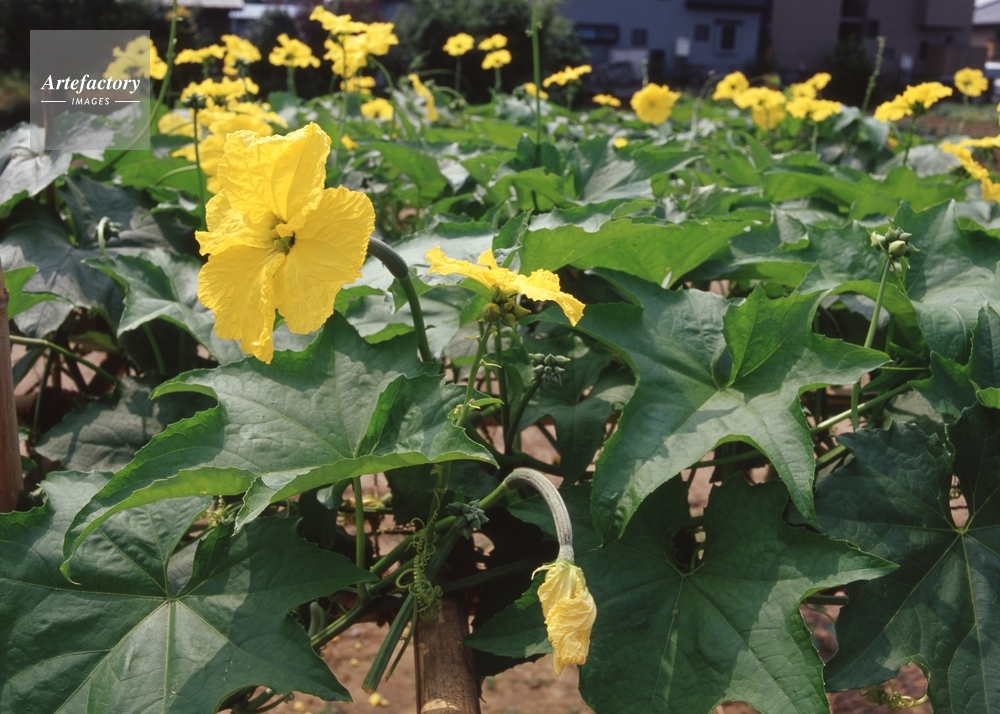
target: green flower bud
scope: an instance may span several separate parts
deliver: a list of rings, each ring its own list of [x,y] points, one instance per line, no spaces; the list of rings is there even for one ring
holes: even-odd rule
[[[879,250],[884,251],[886,250],[887,243],[887,239],[886,237],[872,231],[871,238],[871,246]]]
[[[513,314],[508,312],[502,315],[500,319],[502,324],[508,327],[513,328],[516,324],[516,318]]]
[[[488,303],[482,308],[480,320],[487,322],[494,322],[500,318],[502,312],[500,306],[493,302]]]
[[[891,257],[896,258],[903,256],[906,253],[907,245],[903,240],[895,240],[890,243],[888,247],[888,252]]]

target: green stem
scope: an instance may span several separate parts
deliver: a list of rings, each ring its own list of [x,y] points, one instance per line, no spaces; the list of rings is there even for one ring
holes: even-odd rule
[[[333,166],[339,171],[339,154],[342,140],[345,132],[348,104],[347,76],[342,74],[341,101],[341,115],[338,124],[338,134],[334,144]],[[343,68],[346,73],[347,65],[346,49],[340,39],[336,37],[335,41],[341,47],[343,55]]]
[[[53,350],[82,364],[112,383],[117,383],[117,378],[81,356],[54,343],[44,339],[29,338],[15,335],[11,335],[10,338],[11,343],[44,348]]]
[[[845,445],[839,445],[817,458],[815,462],[815,469],[818,469],[824,466],[828,463],[837,459],[847,450]]]
[[[200,163],[199,136],[199,132],[197,120],[197,114],[198,110],[196,107],[191,109],[192,113],[194,146],[196,163],[198,170],[198,187],[200,204],[204,217],[206,210],[206,204],[204,194],[204,181],[205,177]]]
[[[532,0],[531,7],[531,34],[533,65],[533,78],[536,89],[535,100],[536,108],[535,112],[536,128],[536,167],[541,164],[542,120],[541,115],[541,93],[542,89],[541,78],[540,55],[538,32],[539,26],[537,18],[537,0]]]
[[[479,340],[476,353],[472,363],[471,370],[468,380],[462,409],[456,423],[460,428],[465,426],[466,420],[471,409],[471,404],[475,381],[479,367],[483,360],[488,345],[492,323],[487,323],[484,331]]]
[[[504,427],[505,444],[504,445],[504,453],[509,455],[512,451],[515,438],[519,431],[519,425],[528,404],[540,387],[541,383],[541,379],[535,379],[523,395],[514,412],[513,416],[508,418],[508,425]],[[548,435],[548,431],[543,428],[541,429]]]
[[[199,168],[195,165],[187,165],[168,171],[163,174],[155,181],[150,185],[156,186],[172,176],[178,174],[196,170]]]
[[[297,101],[298,100],[294,75],[295,71],[295,66],[287,66],[287,88],[290,95]]]
[[[501,75],[500,68],[496,67],[498,68],[494,68],[495,74],[495,93],[498,97],[500,95],[502,86],[501,81]]]
[[[908,166],[908,157],[912,144],[915,131],[915,126],[916,114],[912,114],[910,118],[910,125],[904,155],[903,166]]]
[[[35,408],[33,418],[33,431],[36,435],[39,433],[41,409],[44,395],[55,358],[55,354],[50,352],[46,360],[39,384],[38,392],[36,399]],[[9,338],[13,344],[16,341],[13,335]]]
[[[910,389],[911,385],[907,382],[895,388],[883,393],[863,404],[857,406],[857,413],[864,412],[882,402]],[[819,423],[810,429],[810,434],[815,434],[823,432],[838,423],[852,417],[853,413],[850,409],[833,416]]]
[[[161,351],[148,322],[142,324],[142,328],[150,343],[158,370],[161,375],[166,375],[166,370],[164,360]]]
[[[364,511],[360,476],[352,477],[352,485],[355,503],[355,552],[356,564],[359,569],[364,569],[365,563],[365,556]],[[359,601],[363,604],[370,600],[365,582],[360,582],[357,584],[359,595]]]
[[[880,72],[884,54],[885,40],[884,36],[880,36],[876,39],[878,45],[875,64],[871,75],[870,75],[865,95],[860,111],[857,124],[853,133],[850,143],[850,149],[853,149],[861,129],[863,121],[866,115],[867,109]]]
[[[461,56],[456,57],[455,85],[455,92],[460,94],[461,92],[460,86],[461,82]]]
[[[496,377],[498,385],[500,398],[502,403],[501,408],[501,423],[504,435],[505,442],[507,444],[511,430],[509,397],[505,370],[502,365],[502,338],[498,327],[494,339],[494,359],[500,365],[496,370]]]
[[[387,244],[375,238],[370,238],[368,246],[368,253],[380,260],[402,287],[411,309],[411,316],[417,338],[418,348],[422,361],[427,362],[433,361],[433,355],[429,346],[426,327],[419,298],[409,272],[409,268],[402,256]]]
[[[969,97],[963,94],[963,113],[962,118],[960,122],[956,131],[956,135],[961,136],[964,128],[966,112],[967,112],[969,103]]]
[[[811,140],[811,151],[814,155],[816,153],[817,149],[818,129],[819,125],[817,122],[813,122],[813,128]]]
[[[886,253],[884,265],[873,313],[864,346],[866,349],[870,348],[873,342],[879,319],[892,258]],[[860,428],[859,423],[858,401],[859,401],[861,385],[860,380],[852,386],[851,401],[851,417],[853,430],[856,431]]]

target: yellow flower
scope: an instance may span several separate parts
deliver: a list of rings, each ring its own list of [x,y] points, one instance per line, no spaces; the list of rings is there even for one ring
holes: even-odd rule
[[[842,105],[838,102],[827,100],[817,99],[800,96],[788,101],[785,107],[788,113],[798,119],[808,118],[815,122],[821,122],[830,116],[841,113]]]
[[[508,42],[508,37],[498,33],[481,41],[478,46],[478,49],[484,51],[493,51],[505,48]]]
[[[296,67],[300,68],[311,67],[320,67],[320,60],[314,56],[309,46],[297,39],[291,38],[285,33],[281,33],[277,38],[279,45],[274,47],[269,56],[269,62],[276,66]]]
[[[538,96],[542,99],[549,99],[549,94],[543,90],[539,94],[539,90],[533,82],[527,82],[522,85],[526,94],[532,97]]]
[[[892,122],[897,121],[913,113],[912,109],[900,95],[890,101],[884,102],[877,107],[874,113],[874,118],[883,122]]]
[[[226,48],[220,45],[214,44],[197,50],[189,49],[183,50],[176,55],[174,59],[174,64],[180,64],[189,63],[200,64],[212,58],[217,59],[224,59],[226,52]]]
[[[787,98],[782,92],[764,87],[754,87],[745,90],[732,98],[735,105],[742,109],[751,109],[751,116],[755,124],[759,127],[766,130],[773,130],[787,114],[784,107]]]
[[[482,65],[482,69],[498,69],[510,63],[512,59],[511,53],[505,49],[501,49],[489,53],[485,56]]]
[[[356,22],[352,20],[350,15],[337,15],[327,10],[318,4],[313,10],[309,19],[314,20],[319,22],[325,30],[335,37],[346,34],[352,34],[362,31],[365,27],[364,23]]]
[[[438,246],[427,252],[426,256],[430,263],[429,273],[447,274],[458,274],[473,279],[492,291],[496,289],[503,291],[506,295],[522,294],[533,300],[552,300],[560,306],[572,325],[576,325],[582,316],[585,305],[574,297],[561,291],[558,276],[549,271],[541,269],[533,271],[530,276],[524,276],[507,269],[498,266],[491,250],[487,250],[480,256],[476,265],[465,261],[448,258]]]
[[[394,33],[394,24],[385,22],[374,22],[368,24],[363,34],[366,44],[367,53],[376,56],[382,56],[388,53],[391,47],[399,44],[398,38]]]
[[[260,91],[258,85],[248,78],[242,78],[232,79],[224,76],[221,80],[206,79],[199,83],[192,82],[182,91],[181,96],[182,101],[194,94],[199,94],[209,99],[209,106],[225,107],[229,102],[237,100],[247,94],[256,94]]]
[[[360,75],[351,78],[341,83],[341,89],[346,91],[359,93],[370,94],[370,90],[376,86],[376,81],[374,77]]]
[[[548,636],[553,649],[553,672],[558,676],[567,664],[585,664],[589,650],[591,631],[597,613],[595,601],[588,590],[582,569],[567,560],[561,559],[537,569],[546,571],[545,581],[538,589],[538,595],[542,608]]]
[[[428,121],[435,121],[440,117],[435,106],[435,99],[433,93],[422,82],[417,74],[411,73],[408,78],[416,94],[425,100],[425,108]]]
[[[606,94],[598,94],[593,97],[593,101],[599,105],[617,107],[621,107],[621,102],[614,96]]]
[[[639,119],[644,122],[651,124],[658,125],[669,119],[674,105],[681,96],[679,92],[672,92],[667,85],[662,86],[651,83],[635,93],[632,98],[630,104]]]
[[[714,100],[732,99],[738,94],[749,88],[749,82],[742,72],[737,71],[726,75],[717,85],[712,98]]]
[[[459,33],[459,34],[449,37],[443,48],[445,52],[454,57],[460,57],[472,49],[474,45],[474,38],[466,33]]]
[[[360,109],[363,116],[370,119],[381,120],[392,120],[394,112],[392,104],[384,98],[376,98],[361,104]]]
[[[348,135],[345,134],[341,137],[340,142],[343,147],[349,151],[355,151],[359,146],[359,144],[350,138]]]
[[[963,95],[971,97],[978,97],[989,88],[989,83],[981,70],[970,68],[965,68],[956,72],[954,76],[954,82],[956,87]]]
[[[150,53],[149,57],[150,65],[150,78],[158,80],[164,80],[168,67],[166,62],[159,57],[155,45],[150,42]]]
[[[570,82],[579,80],[583,75],[591,72],[593,68],[589,65],[582,65],[577,67],[567,67],[563,70],[555,73],[543,80],[543,87],[548,87],[556,83],[560,86],[564,86]]]
[[[261,137],[254,132],[240,131],[228,135],[217,174],[222,188],[206,207],[208,230],[195,232],[202,253],[210,256],[199,274],[198,299],[215,313],[218,336],[239,340],[242,349],[269,363],[273,354],[272,331],[276,308],[292,332],[302,334],[318,329],[332,313],[335,299],[341,287],[359,277],[374,224],[374,208],[366,195],[343,188],[324,188],[330,139],[314,122],[285,136]]]
[[[815,99],[817,92],[814,86],[806,82],[789,85],[789,89],[793,99]]]
[[[154,47],[147,36],[142,35],[126,43],[124,50],[118,47],[113,48],[114,60],[109,64],[102,77],[106,79],[122,79],[151,76],[155,79],[162,79],[165,75],[167,64],[158,58]],[[158,72],[162,67],[162,73],[158,75],[154,74],[154,65]]]
[[[923,109],[927,109],[941,99],[952,95],[954,90],[937,82],[927,82],[914,86],[908,86],[902,95],[907,104],[913,107],[921,104]]]
[[[225,74],[234,75],[239,74],[238,62],[242,61],[247,64],[261,60],[261,54],[258,48],[250,42],[236,35],[228,34],[221,37],[226,49],[223,70]]]
[[[327,51],[323,58],[333,61],[333,72],[345,78],[351,78],[360,70],[367,65],[368,57],[367,46],[367,38],[363,35],[344,35],[339,37],[337,41],[328,38],[324,43]]]
[[[618,137],[613,140],[612,144],[616,149],[620,149],[625,147],[630,143],[626,137]]]

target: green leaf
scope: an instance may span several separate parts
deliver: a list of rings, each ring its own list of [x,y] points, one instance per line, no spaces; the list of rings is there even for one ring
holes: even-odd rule
[[[118,256],[105,259],[88,259],[86,263],[100,271],[115,281],[125,295],[123,312],[119,320],[117,332],[118,336],[159,318],[164,319],[187,331],[218,361],[223,364],[240,360],[245,357],[237,341],[219,338],[214,332],[215,316],[197,300],[198,275],[203,263],[199,259],[161,250],[148,250],[133,256]]]
[[[24,284],[37,272],[37,268],[31,264],[24,267],[3,271],[3,279],[4,285],[9,293],[9,300],[7,314],[10,319],[39,303],[58,300],[59,298],[51,293],[23,292]]]
[[[863,549],[900,564],[899,569],[883,580],[849,587],[850,604],[842,610],[837,622],[838,652],[828,664],[828,686],[833,690],[858,688],[893,678],[902,666],[913,661],[928,673],[928,695],[936,713],[1000,711],[1000,696],[995,673],[1000,670],[1000,611],[996,595],[1000,564],[1000,420],[995,411],[976,406],[947,431],[956,451],[953,462],[943,441],[908,425],[892,426],[886,431],[866,431],[841,437],[855,458],[817,485],[816,505],[823,530],[835,536],[848,537]],[[954,473],[968,507],[968,520],[961,528],[953,521],[950,494]]]
[[[637,376],[637,387],[596,466],[593,517],[606,542],[620,534],[642,500],[659,486],[721,444],[736,441],[746,442],[765,454],[787,486],[797,507],[812,520],[813,444],[797,398],[804,391],[826,385],[849,384],[887,360],[884,354],[814,334],[810,326],[822,295],[794,296],[771,301],[759,287],[742,305],[731,305],[714,294],[691,290],[671,292],[629,276],[615,274],[611,277],[629,302],[589,306],[578,327],[623,356]]]
[[[115,471],[127,465],[134,457],[137,451],[170,424],[192,415],[199,409],[206,409],[212,406],[211,400],[201,395],[191,394],[167,395],[155,401],[151,401],[152,381],[121,377],[115,396],[86,404],[65,416],[62,421],[46,433],[37,443],[36,450],[47,458],[61,463],[62,468],[84,471],[93,470]]]
[[[724,700],[741,700],[768,714],[829,711],[823,683],[822,664],[799,612],[800,600],[820,589],[881,576],[892,569],[892,564],[801,528],[790,528],[780,518],[787,501],[787,490],[777,481],[750,487],[742,477],[735,477],[713,490],[705,513],[703,545],[696,540],[688,509],[686,484],[675,478],[645,500],[619,543],[593,552],[579,559],[598,610],[588,659],[581,669],[580,691],[595,711],[706,714]]]
[[[0,695],[7,710],[28,714],[57,712],[167,712],[212,714],[227,696],[247,686],[267,686],[279,691],[301,690],[326,699],[350,700],[350,696],[312,649],[306,632],[287,612],[289,608],[374,577],[338,555],[322,551],[296,537],[292,519],[264,519],[233,536],[226,528],[212,530],[198,542],[176,551],[182,537],[210,500],[202,497],[157,503],[116,516],[76,553],[70,582],[59,573],[64,535],[75,513],[104,485],[111,474],[53,473],[44,484],[48,504],[31,512],[0,515],[0,618],[5,656],[0,662]]]
[[[384,159],[383,166],[406,175],[416,186],[422,201],[432,200],[441,194],[448,184],[447,180],[442,174],[435,159],[423,152],[402,145],[398,143],[378,142],[372,142],[371,146],[381,153]]]
[[[237,523],[241,525],[253,519],[269,504],[310,489],[361,475],[406,466],[465,459],[493,462],[488,451],[471,440],[447,418],[464,394],[462,386],[444,385],[435,365],[418,361],[413,338],[403,337],[373,346],[366,343],[340,315],[334,315],[317,340],[302,352],[277,352],[270,365],[251,359],[214,369],[189,372],[161,386],[154,395],[193,391],[219,399],[219,406],[172,425],[138,453],[135,460],[119,473],[78,516],[67,539],[67,557],[85,536],[112,513],[156,500],[203,493],[236,494],[247,491]]]
[[[673,284],[725,246],[732,237],[743,232],[748,224],[742,220],[716,220],[709,223],[689,221],[679,224],[644,218],[607,218],[608,204],[598,204],[541,217],[536,224],[554,227],[532,228],[522,239],[522,272],[527,273],[540,268],[554,270],[569,265],[582,269],[601,267],[624,271],[651,282]]]
[[[544,582],[544,576],[537,576],[528,591],[512,604],[470,635],[465,638],[465,644],[475,649],[504,657],[527,659],[536,658],[552,652],[537,592],[538,587]]]
[[[513,210],[520,212],[531,210],[538,212],[550,211],[554,208],[572,205],[567,195],[566,179],[562,176],[547,172],[543,167],[524,170],[519,172],[502,174],[491,183],[486,192],[484,198],[490,205],[500,204],[510,200]]]

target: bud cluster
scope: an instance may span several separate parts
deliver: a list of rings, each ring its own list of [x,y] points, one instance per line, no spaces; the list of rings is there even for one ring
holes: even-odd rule
[[[456,526],[465,537],[470,537],[473,529],[480,530],[484,524],[490,521],[484,510],[480,507],[478,499],[466,503],[451,503],[447,508],[450,513],[457,517]]]
[[[563,366],[571,361],[570,358],[557,355],[536,353],[528,355],[531,362],[533,378],[542,381],[553,382],[557,383],[561,381],[560,375],[565,371]]]
[[[481,311],[480,321],[491,323],[498,321],[505,326],[513,328],[517,321],[531,313],[527,310],[516,303],[517,292],[508,293],[498,287],[493,287],[492,292],[492,301],[486,304]]]
[[[912,234],[905,232],[901,229],[897,228],[890,228],[884,236],[875,232],[871,233],[871,246],[881,251],[886,253],[892,258],[898,258],[904,256],[910,256],[920,251],[909,243]]]

